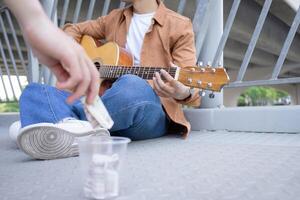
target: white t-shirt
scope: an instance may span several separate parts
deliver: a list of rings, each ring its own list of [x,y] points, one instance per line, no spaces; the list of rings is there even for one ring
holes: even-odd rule
[[[139,65],[140,63],[140,58],[141,50],[146,32],[148,31],[151,24],[152,19],[155,13],[155,12],[151,13],[143,14],[138,14],[134,13],[132,18],[127,36],[127,42],[125,48],[133,55],[134,59],[134,65]]]

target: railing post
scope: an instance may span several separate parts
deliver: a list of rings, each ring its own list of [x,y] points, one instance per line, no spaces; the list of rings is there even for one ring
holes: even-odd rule
[[[202,50],[201,51],[199,57],[199,61],[203,61],[204,65],[208,64],[212,64],[215,55],[218,48],[219,42],[221,39],[223,32],[223,0],[213,0],[209,2],[213,5],[208,6],[208,12],[214,13],[210,15],[208,24],[209,24]],[[216,93],[214,94],[214,98],[209,98],[209,95],[205,95],[202,99],[201,108],[214,108],[223,106],[223,92],[219,92],[221,93]],[[220,59],[218,63],[218,64],[223,65],[223,55],[221,55]],[[215,67],[219,67],[217,66],[212,66]]]
[[[32,52],[32,51],[30,48],[28,52],[29,68],[28,81],[29,83],[34,82],[38,82],[41,80],[39,70],[39,63],[37,59]],[[53,18],[57,18],[56,12],[56,8],[54,8],[55,4],[57,5],[57,1],[49,0],[42,0],[41,2],[44,9],[46,13],[50,18],[53,16]],[[44,83],[48,83],[48,81],[50,78],[50,71],[47,67],[45,70],[44,79]],[[43,67],[45,67],[44,65]]]
[[[295,104],[298,105],[300,104],[300,84],[296,84],[296,100]]]
[[[28,54],[29,66],[29,70],[28,79],[29,83],[34,82],[39,82],[41,79],[39,69],[39,63],[37,59],[34,55],[31,49],[29,49]],[[47,15],[50,17],[52,16],[53,7],[54,1],[52,0],[42,0],[41,2],[44,9]],[[45,71],[43,75],[44,81],[44,83],[47,83],[49,79],[50,75],[50,73],[49,69],[45,68]],[[54,9],[56,9],[55,7]],[[44,65],[43,67],[45,67]]]
[[[30,50],[28,45],[28,75],[27,79],[29,83],[36,82],[40,81],[39,80],[39,64],[38,60],[34,55],[31,49]]]
[[[43,0],[42,3],[44,9],[49,18],[51,19],[56,26],[58,25],[57,22],[57,0]],[[43,72],[44,83],[46,84],[53,85],[55,84],[55,81],[53,75],[49,69],[44,65],[42,65],[44,69]]]

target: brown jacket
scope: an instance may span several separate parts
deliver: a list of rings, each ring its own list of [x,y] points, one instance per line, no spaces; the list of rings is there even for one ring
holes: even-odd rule
[[[158,0],[159,6],[152,21],[152,24],[145,36],[141,52],[141,57],[140,66],[164,66],[168,67],[170,62],[172,62],[181,67],[190,66],[194,66],[196,62],[194,40],[194,35],[190,19],[180,15],[166,8],[162,2]],[[78,42],[81,40],[82,35],[86,34],[98,39],[104,39],[107,41],[112,41],[125,48],[127,34],[133,13],[133,7],[131,6],[124,9],[117,9],[112,11],[106,16],[102,16],[95,20],[91,20],[76,24],[66,24],[63,29],[66,33],[70,35]],[[183,102],[177,101],[171,98],[161,98],[162,103],[165,110],[169,117],[172,121],[169,130],[170,133],[179,133],[186,137],[190,130],[190,124],[186,119],[182,110],[182,104],[193,106],[200,106],[200,98],[198,92],[195,92],[192,97]]]

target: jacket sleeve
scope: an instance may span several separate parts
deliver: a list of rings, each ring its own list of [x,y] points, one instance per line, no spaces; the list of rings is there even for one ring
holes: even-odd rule
[[[79,43],[83,35],[88,35],[96,39],[105,39],[105,25],[106,17],[108,16],[102,16],[95,20],[90,20],[83,22],[75,24],[69,24],[71,23],[66,24],[63,28],[64,33],[65,32],[72,37]]]
[[[196,64],[196,52],[195,47],[194,34],[191,21],[189,20],[183,27],[180,31],[181,33],[178,38],[173,47],[172,55],[173,61],[174,63],[182,68],[189,66],[195,66]],[[199,90],[195,89],[191,97],[183,101],[176,100],[177,102],[181,104],[195,107],[199,107],[201,99],[199,94]]]

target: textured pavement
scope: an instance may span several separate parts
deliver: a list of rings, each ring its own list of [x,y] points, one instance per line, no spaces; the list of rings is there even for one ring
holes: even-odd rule
[[[266,200],[296,200],[300,198],[300,134],[245,133],[228,132],[224,131],[212,132],[192,132],[187,140],[170,136],[157,139],[131,143],[128,148],[127,161],[124,165],[121,178],[121,193],[118,200],[164,200],[168,199],[181,200]],[[25,199],[36,200],[85,199],[82,192],[78,157],[47,161],[39,161],[31,160],[27,155],[16,149],[15,145],[8,139],[7,128],[0,128],[0,200],[20,200]]]

